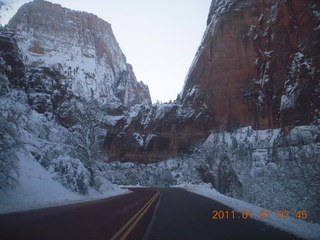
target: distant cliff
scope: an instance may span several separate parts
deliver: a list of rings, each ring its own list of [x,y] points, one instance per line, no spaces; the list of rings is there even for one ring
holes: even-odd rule
[[[92,14],[70,10],[49,2],[39,0],[35,0],[22,6],[11,20],[8,25],[15,33],[18,45],[24,56],[26,65],[32,74],[29,78],[29,82],[33,85],[34,90],[34,94],[41,93],[36,88],[43,88],[42,94],[48,93],[44,89],[48,90],[48,86],[41,86],[41,82],[45,82],[47,78],[52,78],[52,74],[56,74],[56,85],[61,85],[53,90],[58,94],[58,88],[65,88],[76,96],[88,99],[97,99],[100,103],[111,105],[111,107],[117,107],[121,105],[125,107],[130,107],[138,103],[152,103],[147,85],[137,81],[131,66],[126,61],[125,55],[122,52],[113,34],[110,24]]]

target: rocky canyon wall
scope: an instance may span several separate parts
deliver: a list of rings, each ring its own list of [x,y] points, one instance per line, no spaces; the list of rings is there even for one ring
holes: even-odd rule
[[[212,1],[206,29],[200,46],[187,76],[183,90],[174,104],[158,105],[145,109],[132,117],[114,133],[110,132],[107,138],[105,147],[113,160],[121,159],[130,161],[149,162],[158,161],[183,154],[188,152],[191,146],[200,142],[208,136],[211,130],[231,131],[240,127],[251,126],[255,129],[264,129],[281,128],[285,132],[290,130],[293,126],[319,124],[320,94],[319,72],[320,68],[320,5],[318,1],[306,0],[279,1],[265,0],[218,0]],[[141,113],[144,112],[149,117],[149,121],[145,121],[146,117]]]
[[[229,130],[236,127],[252,125],[256,129],[265,129],[318,123],[319,115],[319,83],[320,55],[319,2],[308,0],[276,1],[267,0],[249,1],[229,1],[220,0],[212,2],[208,20],[208,25],[202,41],[186,80],[182,95],[182,103],[187,104],[198,101],[188,96],[190,92],[196,90],[205,96],[207,105],[213,115],[214,129]]]
[[[315,0],[293,0],[289,1],[259,0],[214,0],[211,5],[206,28],[202,41],[187,75],[182,92],[173,103],[152,105],[148,87],[135,79],[132,67],[127,62],[111,30],[111,25],[94,15],[70,10],[49,2],[36,0],[21,7],[7,26],[12,29],[23,57],[20,61],[26,66],[25,81],[15,84],[26,89],[30,104],[40,113],[53,113],[64,127],[69,127],[75,124],[68,112],[70,99],[96,100],[99,104],[96,119],[105,131],[102,147],[112,161],[155,162],[188,153],[191,147],[207,138],[212,130],[231,131],[240,127],[251,126],[255,129],[265,129],[280,128],[285,132],[295,126],[304,125],[318,125],[320,121],[320,83],[319,79],[320,61],[320,3]]]

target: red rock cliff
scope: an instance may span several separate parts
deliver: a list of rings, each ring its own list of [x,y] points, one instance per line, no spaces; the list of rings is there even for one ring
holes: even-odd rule
[[[158,106],[132,111],[125,123],[118,123],[116,130],[108,133],[105,146],[112,160],[122,159],[126,161],[151,162],[162,160],[186,153],[193,145],[207,137],[212,129],[221,130],[231,130],[238,127],[252,125],[255,129],[284,128],[300,125],[319,124],[320,94],[319,80],[320,58],[320,5],[318,1],[306,0],[279,1],[265,0],[217,0],[212,2],[209,14],[207,27],[201,44],[187,76],[184,88],[175,104]]]
[[[208,20],[208,25],[201,44],[187,78],[182,94],[182,103],[187,104],[198,100],[187,95],[195,89],[205,96],[207,105],[213,116],[213,128],[218,129],[229,129],[235,127],[251,125],[258,129],[263,129],[317,123],[319,106],[320,28],[319,24],[320,8],[319,1],[304,0],[280,1],[262,0],[232,1],[218,0],[212,2]]]

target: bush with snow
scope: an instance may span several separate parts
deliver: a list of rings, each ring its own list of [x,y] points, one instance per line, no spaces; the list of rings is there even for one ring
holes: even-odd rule
[[[80,160],[71,158],[68,156],[60,156],[51,163],[49,170],[52,174],[54,179],[58,181],[64,185],[68,189],[72,191],[77,192],[84,194],[88,192],[90,181],[90,174],[86,168],[85,168]]]
[[[179,184],[186,183],[198,184],[202,182],[199,175],[195,170],[196,166],[199,164],[191,158],[187,156],[183,156],[183,157],[171,159],[162,162],[146,164],[144,163],[126,163],[116,162],[108,163],[105,172],[105,176],[110,182],[121,185],[138,185],[154,187],[166,187]]]

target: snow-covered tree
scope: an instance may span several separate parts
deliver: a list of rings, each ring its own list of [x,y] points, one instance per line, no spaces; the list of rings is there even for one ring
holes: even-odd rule
[[[320,144],[310,144],[305,146],[294,146],[289,148],[289,157],[284,168],[285,178],[287,184],[287,188],[291,191],[300,204],[304,204],[305,209],[309,207],[311,216],[310,217],[316,220],[320,212],[320,157]]]
[[[0,113],[0,189],[4,189],[10,186],[13,186],[16,180],[17,174],[17,163],[16,165],[17,160],[15,154],[14,148],[16,148],[19,143],[17,139],[17,130],[16,126]]]
[[[225,133],[220,133],[219,132],[212,134],[212,140],[205,144],[197,146],[194,150],[195,159],[196,158],[200,160],[200,164],[198,170],[202,177],[205,182],[211,183],[214,188],[223,193],[229,193],[235,191],[241,192],[242,185],[236,173],[233,168],[233,164],[229,156],[233,154],[234,149],[229,149],[225,137]],[[234,139],[231,145],[238,146]]]
[[[106,154],[101,150],[103,142],[103,136],[101,133],[100,123],[102,119],[98,119],[97,114],[99,117],[98,111],[99,111],[97,102],[93,100],[90,102],[82,103],[78,102],[74,102],[76,111],[75,113],[76,125],[75,125],[69,129],[72,131],[72,136],[71,143],[75,149],[74,156],[81,161],[90,174],[90,185],[95,187],[95,172],[96,162],[107,160]]]
[[[52,162],[49,169],[53,174],[53,178],[61,183],[69,189],[75,192],[78,192],[83,194],[87,193],[90,180],[90,174],[87,169],[83,165],[83,164],[80,160],[72,158],[68,156],[60,156]]]
[[[17,163],[18,159],[17,154],[18,150],[22,145],[19,126],[18,122],[21,116],[21,113],[15,104],[14,100],[11,100],[5,97],[1,97],[0,100],[0,189],[4,189],[15,185],[17,176],[18,176]]]

